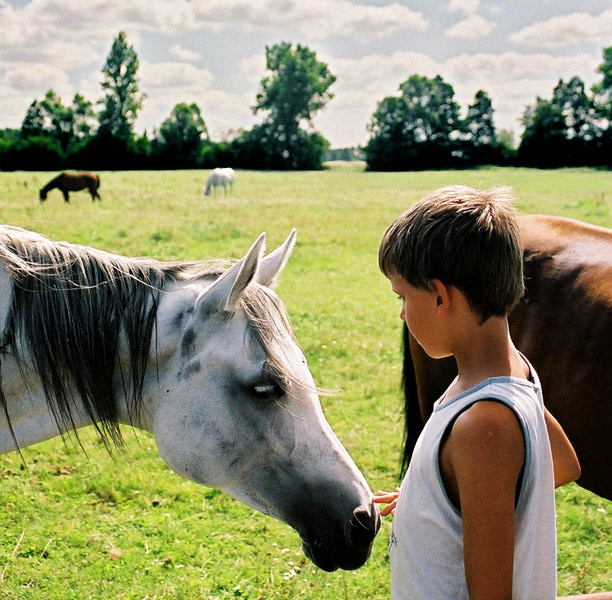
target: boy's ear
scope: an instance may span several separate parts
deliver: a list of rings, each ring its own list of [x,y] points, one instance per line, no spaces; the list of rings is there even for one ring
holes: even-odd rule
[[[438,279],[433,279],[431,282],[432,290],[436,296],[436,302],[437,306],[438,314],[442,315],[446,313],[450,307],[451,300],[451,296],[449,286],[448,286]]]

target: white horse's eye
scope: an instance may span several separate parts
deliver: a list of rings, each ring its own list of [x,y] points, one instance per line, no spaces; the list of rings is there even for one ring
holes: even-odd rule
[[[254,387],[254,390],[256,394],[261,395],[266,395],[270,394],[274,391],[274,387],[271,383],[266,385],[258,385]]]
[[[252,388],[254,394],[258,399],[263,400],[271,400],[276,399],[282,396],[282,392],[279,387],[275,384],[262,384],[256,385]]]

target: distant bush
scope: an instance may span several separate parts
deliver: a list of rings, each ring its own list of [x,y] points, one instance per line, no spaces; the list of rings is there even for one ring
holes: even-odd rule
[[[18,140],[12,143],[3,137],[0,146],[0,163],[2,170],[8,171],[17,170],[39,171],[43,170],[58,170],[64,168],[66,156],[60,144],[57,140],[45,135],[40,135]]]

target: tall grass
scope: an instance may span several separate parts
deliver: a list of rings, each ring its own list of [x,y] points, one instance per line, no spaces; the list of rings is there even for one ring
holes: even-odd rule
[[[207,172],[101,172],[101,203],[92,203],[86,193],[71,194],[71,204],[64,204],[59,191],[51,192],[46,203],[38,203],[37,191],[53,173],[0,173],[0,219],[5,223],[29,228],[53,237],[133,256],[147,255],[165,260],[242,256],[260,231],[267,231],[270,250],[282,242],[291,228],[298,227],[298,244],[277,288],[288,308],[294,328],[318,385],[338,392],[321,400],[328,420],[375,490],[396,486],[401,442],[399,307],[377,267],[377,245],[387,225],[413,202],[441,184],[464,183],[477,186],[512,185],[518,193],[520,211],[561,214],[612,227],[612,178],[609,173],[586,170],[541,171],[518,169],[493,169],[461,172],[369,173],[347,168],[311,173],[239,172],[233,194],[202,197]],[[322,573],[302,557],[298,536],[285,525],[265,517],[217,492],[180,479],[163,465],[151,436],[126,429],[127,447],[112,460],[91,432],[84,435],[85,455],[72,440],[55,439],[24,450],[25,467],[15,453],[0,457],[0,598],[33,599],[156,599],[161,598],[218,599],[384,599],[389,597],[389,565],[386,550],[391,525],[385,522],[366,566],[354,572]],[[572,485],[558,491],[559,595],[612,589],[612,504]]]

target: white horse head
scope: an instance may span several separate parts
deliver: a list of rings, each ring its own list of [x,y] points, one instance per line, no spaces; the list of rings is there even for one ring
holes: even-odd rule
[[[244,257],[222,273],[188,274],[193,265],[136,261],[66,244],[62,245],[34,237],[35,251],[26,256],[15,240],[0,246],[5,289],[14,289],[12,302],[0,301],[0,316],[6,322],[5,338],[13,341],[3,359],[3,389],[7,408],[3,422],[0,410],[0,450],[7,451],[46,439],[66,430],[97,422],[103,435],[120,421],[153,432],[161,456],[174,471],[201,484],[219,488],[257,510],[288,523],[301,534],[305,553],[324,570],[357,568],[367,559],[380,522],[367,483],[325,420],[307,363],[293,336],[284,307],[272,287],[295,245],[295,230],[282,246],[264,258],[265,234],[261,235]],[[42,254],[52,245],[49,256],[59,255],[59,264],[52,274],[47,261],[40,270],[19,274],[22,264],[31,264],[34,256]],[[115,333],[117,348],[101,347],[88,359],[88,348],[106,344]],[[127,304],[127,315],[119,315],[119,305]],[[20,286],[11,285],[13,277],[20,277]],[[19,366],[26,363],[34,366],[33,372]],[[93,364],[104,356],[106,366]],[[90,275],[78,283],[79,273]],[[116,405],[105,414],[108,402]],[[71,336],[65,328],[75,326]]]

